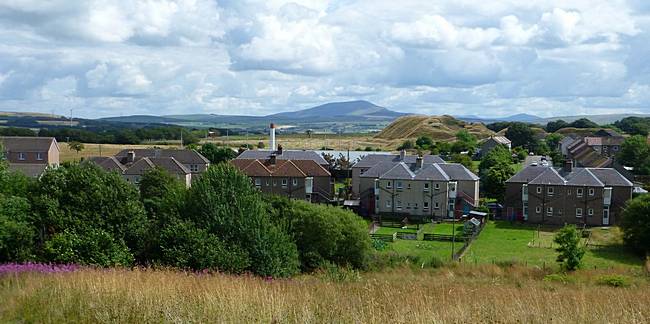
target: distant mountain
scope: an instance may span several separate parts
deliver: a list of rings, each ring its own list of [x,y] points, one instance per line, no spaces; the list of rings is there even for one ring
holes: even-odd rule
[[[263,116],[224,115],[208,114],[197,114],[158,116],[139,115],[103,118],[103,120],[135,123],[166,123],[184,125],[194,124],[199,123],[204,126],[211,124],[236,124],[263,125],[271,122],[297,124],[321,122],[357,122],[380,121],[389,122],[405,114],[393,111],[366,101],[352,101],[348,102],[338,102],[330,103],[302,110],[289,112],[285,112]]]
[[[339,102],[329,103],[307,109],[297,111],[280,113],[266,116],[270,118],[285,119],[314,119],[312,118],[323,119],[346,117],[361,119],[393,119],[405,115],[404,113],[395,112],[383,107],[378,106],[370,102],[361,100],[359,101]]]

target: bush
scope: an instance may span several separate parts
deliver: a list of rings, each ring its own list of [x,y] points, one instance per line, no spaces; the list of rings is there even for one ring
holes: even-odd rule
[[[44,254],[47,260],[56,263],[70,263],[86,265],[109,266],[127,266],[132,264],[134,260],[133,254],[129,250],[124,242],[115,240],[111,234],[103,230],[91,228],[81,233],[66,229],[62,232],[54,234],[51,239],[46,242],[44,248]]]
[[[605,275],[598,278],[597,281],[598,284],[603,285],[614,287],[626,287],[630,286],[630,280],[628,277],[620,275]]]
[[[626,245],[632,249],[642,254],[650,252],[650,195],[642,195],[629,201],[628,202],[626,207],[622,213],[621,227],[623,231],[623,238]]]
[[[377,239],[372,239],[372,246],[375,250],[380,251],[382,251],[386,249],[388,245],[385,241]]]
[[[12,196],[6,197],[0,194],[0,262],[21,262],[29,260],[33,258],[33,250],[35,233],[34,229],[27,219],[30,212],[30,206],[26,198]]]
[[[228,245],[223,242],[216,236],[207,232],[206,230],[198,228],[191,222],[177,222],[167,226],[162,230],[160,243],[161,255],[161,262],[166,265],[196,270],[211,269],[215,269],[226,272],[235,273],[241,273],[250,266],[250,260],[246,251],[237,246]]]
[[[336,207],[311,204],[307,202],[276,197],[268,199],[277,209],[276,222],[283,217],[288,231],[292,236],[297,245],[303,270],[309,271],[321,267],[324,263],[328,262],[342,266],[350,266],[356,268],[366,268],[368,256],[371,246],[371,242],[367,232],[367,226],[360,217],[349,211]]]
[[[289,276],[295,274],[298,270],[299,261],[297,248],[288,235],[277,227],[273,222],[258,190],[253,187],[250,179],[233,166],[226,163],[212,165],[192,186],[188,193],[187,206],[184,210],[185,219],[192,221],[199,228],[204,229],[209,233],[215,235],[224,242],[228,242],[246,251],[250,259],[250,266],[246,269],[256,274],[264,276]]]

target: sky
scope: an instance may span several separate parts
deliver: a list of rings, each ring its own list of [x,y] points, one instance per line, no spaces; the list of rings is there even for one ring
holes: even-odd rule
[[[330,1],[308,0],[287,1],[273,0],[87,0],[13,0],[0,2],[0,111],[45,112],[89,118],[138,114],[162,115],[177,114],[228,114],[261,115],[302,109],[333,101],[366,100],[397,111],[425,114],[475,115],[489,117],[526,113],[546,117],[585,114],[650,113],[650,0],[510,0],[496,1],[456,0],[418,1],[348,0]]]

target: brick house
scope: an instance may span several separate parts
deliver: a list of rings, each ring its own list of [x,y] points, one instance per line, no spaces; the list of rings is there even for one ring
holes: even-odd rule
[[[621,212],[627,200],[632,198],[633,184],[613,168],[573,168],[569,161],[564,168],[559,168],[535,166],[528,166],[506,181],[505,205],[507,218],[527,221],[532,223],[562,225],[566,223],[593,226],[606,226],[618,223]]]
[[[44,172],[47,167],[51,167],[55,168],[59,166],[60,162],[60,149],[58,143],[54,137],[0,137],[0,142],[5,151],[4,154],[9,164],[9,170],[20,172],[31,177],[38,177]]]
[[[334,199],[334,184],[330,172],[320,164],[312,159],[299,160],[301,159],[287,159],[285,155],[283,159],[277,158],[285,152],[278,154],[272,154],[268,155],[268,159],[260,159],[238,158],[229,162],[239,169],[249,177],[256,188],[265,193],[275,194],[297,199],[302,199],[313,202],[328,202]]]

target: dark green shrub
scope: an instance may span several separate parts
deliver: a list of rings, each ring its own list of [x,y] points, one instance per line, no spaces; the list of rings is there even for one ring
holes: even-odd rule
[[[116,241],[113,236],[109,233],[100,229],[91,229],[78,233],[71,230],[67,230],[54,234],[45,244],[44,249],[44,253],[46,260],[56,263],[71,263],[88,265],[109,266],[127,266],[132,264],[135,259],[123,241]]]
[[[27,199],[13,196],[6,197],[0,193],[0,262],[18,262],[27,261],[33,258],[33,251],[35,232],[33,226],[29,223],[28,218],[30,211],[30,206]]]

